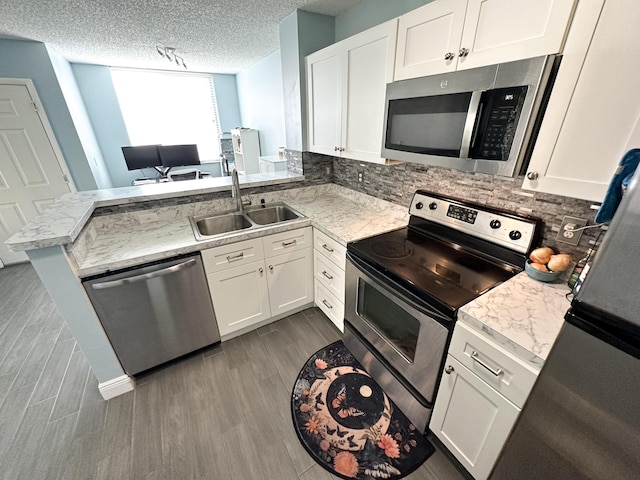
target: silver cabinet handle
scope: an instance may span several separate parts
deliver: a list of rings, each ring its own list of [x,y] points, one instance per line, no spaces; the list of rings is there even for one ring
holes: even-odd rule
[[[273,265],[269,265],[269,268],[272,273],[274,269],[274,266]]]
[[[445,369],[445,373],[448,374],[452,374],[450,373],[454,372],[454,367],[450,365],[448,365]]]
[[[335,250],[331,248],[326,244],[323,244],[322,247],[322,248],[331,253]]]
[[[286,248],[287,247],[294,245],[297,243],[297,240],[295,239],[288,242],[282,242],[282,246]]]
[[[338,146],[334,146],[334,151],[339,151],[339,147]]]
[[[334,277],[331,275],[326,271],[326,270],[322,272],[322,276],[323,274],[327,279],[332,280]]]
[[[444,59],[448,61],[453,59],[455,56],[456,55],[452,52],[447,52],[444,57]]]
[[[532,180],[530,181],[537,180],[539,176],[538,172],[532,171],[527,173],[527,179]]]
[[[92,289],[98,290],[122,286],[128,283],[133,283],[147,280],[171,274],[192,266],[196,263],[196,259],[190,259],[188,261],[152,272],[148,273],[106,282],[92,284]]]
[[[244,252],[240,252],[239,254],[233,256],[229,255],[226,257],[228,262],[230,262],[242,259],[243,258]]]
[[[264,269],[263,268],[259,268],[258,272],[261,274],[265,273],[264,272]]]
[[[472,360],[473,360],[490,372],[492,374],[497,377],[501,376],[504,372],[504,370],[500,368],[496,369],[491,368],[490,366],[485,363],[478,357],[478,353],[475,351],[473,351],[470,356]]]
[[[466,57],[469,53],[469,49],[464,47],[459,50],[459,56],[462,57]]]
[[[322,302],[327,308],[331,309],[334,307],[325,300],[322,300]]]

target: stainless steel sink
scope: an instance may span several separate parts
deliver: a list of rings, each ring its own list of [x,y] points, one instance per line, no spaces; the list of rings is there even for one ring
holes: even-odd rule
[[[246,211],[246,216],[259,225],[266,225],[276,223],[283,222],[300,218],[300,215],[292,209],[286,205],[281,204],[262,208],[258,208]]]
[[[237,211],[200,215],[189,218],[196,240],[201,241],[217,236],[253,229],[303,218],[304,216],[285,204],[281,203],[277,203],[247,208],[244,213]]]

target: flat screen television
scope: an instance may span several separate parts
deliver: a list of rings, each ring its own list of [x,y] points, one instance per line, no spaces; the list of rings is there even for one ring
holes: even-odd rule
[[[159,154],[162,166],[171,168],[172,167],[198,165],[200,165],[200,161],[196,144],[188,144],[186,145],[163,145],[158,147]]]
[[[147,145],[143,146],[127,146],[121,147],[128,170],[134,170],[162,166],[158,150],[158,145]]]

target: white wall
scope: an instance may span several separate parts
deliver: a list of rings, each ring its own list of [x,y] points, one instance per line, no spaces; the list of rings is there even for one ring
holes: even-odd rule
[[[242,123],[242,127],[252,128],[259,131],[260,147],[261,155],[275,155],[278,151],[278,147],[285,146],[285,136],[284,103],[282,87],[282,73],[280,51],[277,51],[252,66],[236,75],[236,79]]]

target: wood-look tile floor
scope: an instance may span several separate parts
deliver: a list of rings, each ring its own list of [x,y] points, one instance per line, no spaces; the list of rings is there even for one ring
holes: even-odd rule
[[[210,348],[137,379],[134,391],[105,402],[100,395],[95,377],[55,306],[30,265],[22,264],[0,268],[0,478],[9,480],[106,479],[216,479],[298,479],[307,480],[336,478],[314,462],[300,444],[292,427],[290,408],[290,392],[300,367],[314,351],[340,338],[340,334],[318,309],[309,309],[237,338]],[[422,479],[459,480],[464,478],[439,449],[421,468],[406,478],[413,480]]]

